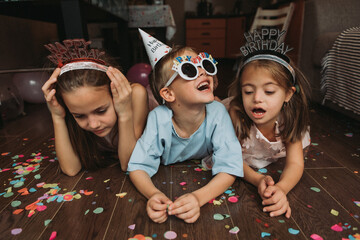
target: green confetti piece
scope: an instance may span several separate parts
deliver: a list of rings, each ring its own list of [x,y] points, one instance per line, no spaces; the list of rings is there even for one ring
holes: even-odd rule
[[[213,215],[214,220],[223,220],[224,218],[225,217],[221,214],[217,213]]]
[[[96,208],[94,211],[93,209],[93,213],[98,214],[102,213],[104,209],[101,207]]]
[[[12,192],[8,192],[2,196],[6,197],[4,198],[7,198],[12,196],[15,194]]]
[[[279,220],[279,223],[285,223],[285,220]]]
[[[24,182],[22,181],[20,181],[15,184],[14,185],[15,189],[16,188],[20,187],[24,185]]]
[[[316,192],[320,192],[320,189],[316,187],[311,187],[310,189]]]
[[[16,200],[12,202],[11,201],[11,206],[14,207],[19,207],[17,206],[21,205],[21,201]]]
[[[89,211],[89,209],[86,210],[84,215],[87,215]]]
[[[38,174],[33,177],[36,179],[40,179],[42,177],[40,176],[42,175]]]
[[[44,225],[47,226],[51,221],[51,219],[48,219],[44,221]]]

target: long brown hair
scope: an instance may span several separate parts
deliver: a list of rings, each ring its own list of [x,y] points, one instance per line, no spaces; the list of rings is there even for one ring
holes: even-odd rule
[[[303,74],[290,62],[295,71],[296,81],[295,85],[297,89],[288,103],[284,103],[280,113],[281,124],[279,137],[280,136],[283,142],[294,142],[302,139],[303,134],[305,133],[308,127],[309,123],[308,101],[310,94],[310,87],[309,83]],[[274,80],[287,91],[290,91],[293,86],[292,81],[292,76],[288,70],[285,67],[278,63],[270,60],[255,60],[244,66],[240,73],[240,77],[234,80],[229,87],[229,96],[234,96],[230,104],[230,111],[233,123],[238,139],[241,141],[249,137],[250,129],[253,123],[249,116],[246,113],[243,105],[241,79],[241,75],[245,68],[251,65],[260,68],[268,70]]]
[[[99,150],[98,143],[104,142],[105,140],[88,131],[84,130],[79,126],[67,107],[63,100],[62,93],[71,92],[83,86],[91,86],[93,87],[108,86],[109,90],[109,94],[111,94],[110,85],[110,80],[106,74],[106,73],[96,70],[73,70],[63,74],[58,78],[56,86],[56,97],[58,101],[65,110],[66,114],[65,119],[72,147],[79,158],[83,167],[91,170],[106,166],[113,162],[110,157],[112,154],[107,155]],[[117,128],[113,128],[115,132],[114,136],[117,136]]]

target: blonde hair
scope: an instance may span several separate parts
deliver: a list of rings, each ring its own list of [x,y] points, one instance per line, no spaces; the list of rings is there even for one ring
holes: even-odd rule
[[[250,66],[266,69],[271,75],[274,80],[286,91],[290,91],[293,86],[292,81],[292,76],[287,68],[276,62],[269,60],[255,60],[245,65],[240,73],[240,77],[234,80],[229,87],[229,95],[234,97],[230,104],[230,111],[233,123],[238,139],[241,141],[249,137],[250,129],[253,123],[249,116],[245,112],[243,104],[242,95],[241,76],[244,69]],[[295,71],[297,91],[294,93],[289,102],[285,103],[284,104],[280,112],[281,125],[279,126],[280,131],[279,135],[283,142],[293,142],[301,140],[309,125],[308,99],[310,95],[310,84],[300,70],[295,67],[290,63]]]
[[[155,98],[160,105],[163,103],[163,99],[160,95],[160,91],[171,77],[173,75],[173,71],[171,71],[171,70],[175,57],[183,55],[186,51],[191,51],[196,53],[196,51],[189,47],[174,46],[171,51],[161,59],[159,61],[155,66],[151,74],[149,81],[150,87],[153,94]]]

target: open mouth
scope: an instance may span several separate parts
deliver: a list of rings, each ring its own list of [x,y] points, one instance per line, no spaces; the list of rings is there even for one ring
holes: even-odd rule
[[[207,81],[203,81],[205,82],[201,82],[197,87],[198,90],[200,91],[204,91],[210,89],[210,83]]]
[[[260,108],[254,108],[252,111],[253,115],[255,116],[259,116],[259,117],[264,115],[266,112],[264,109]]]

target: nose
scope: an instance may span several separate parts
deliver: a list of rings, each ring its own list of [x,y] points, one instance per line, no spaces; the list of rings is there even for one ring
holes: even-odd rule
[[[263,102],[263,93],[262,95],[261,91],[255,91],[254,98],[255,99],[253,99],[255,103],[259,103]]]
[[[100,121],[96,118],[98,117],[93,116],[89,116],[88,120],[88,124],[91,129],[96,129],[100,127]]]
[[[201,67],[198,67],[199,75],[200,76],[206,76],[207,74],[205,70]]]

